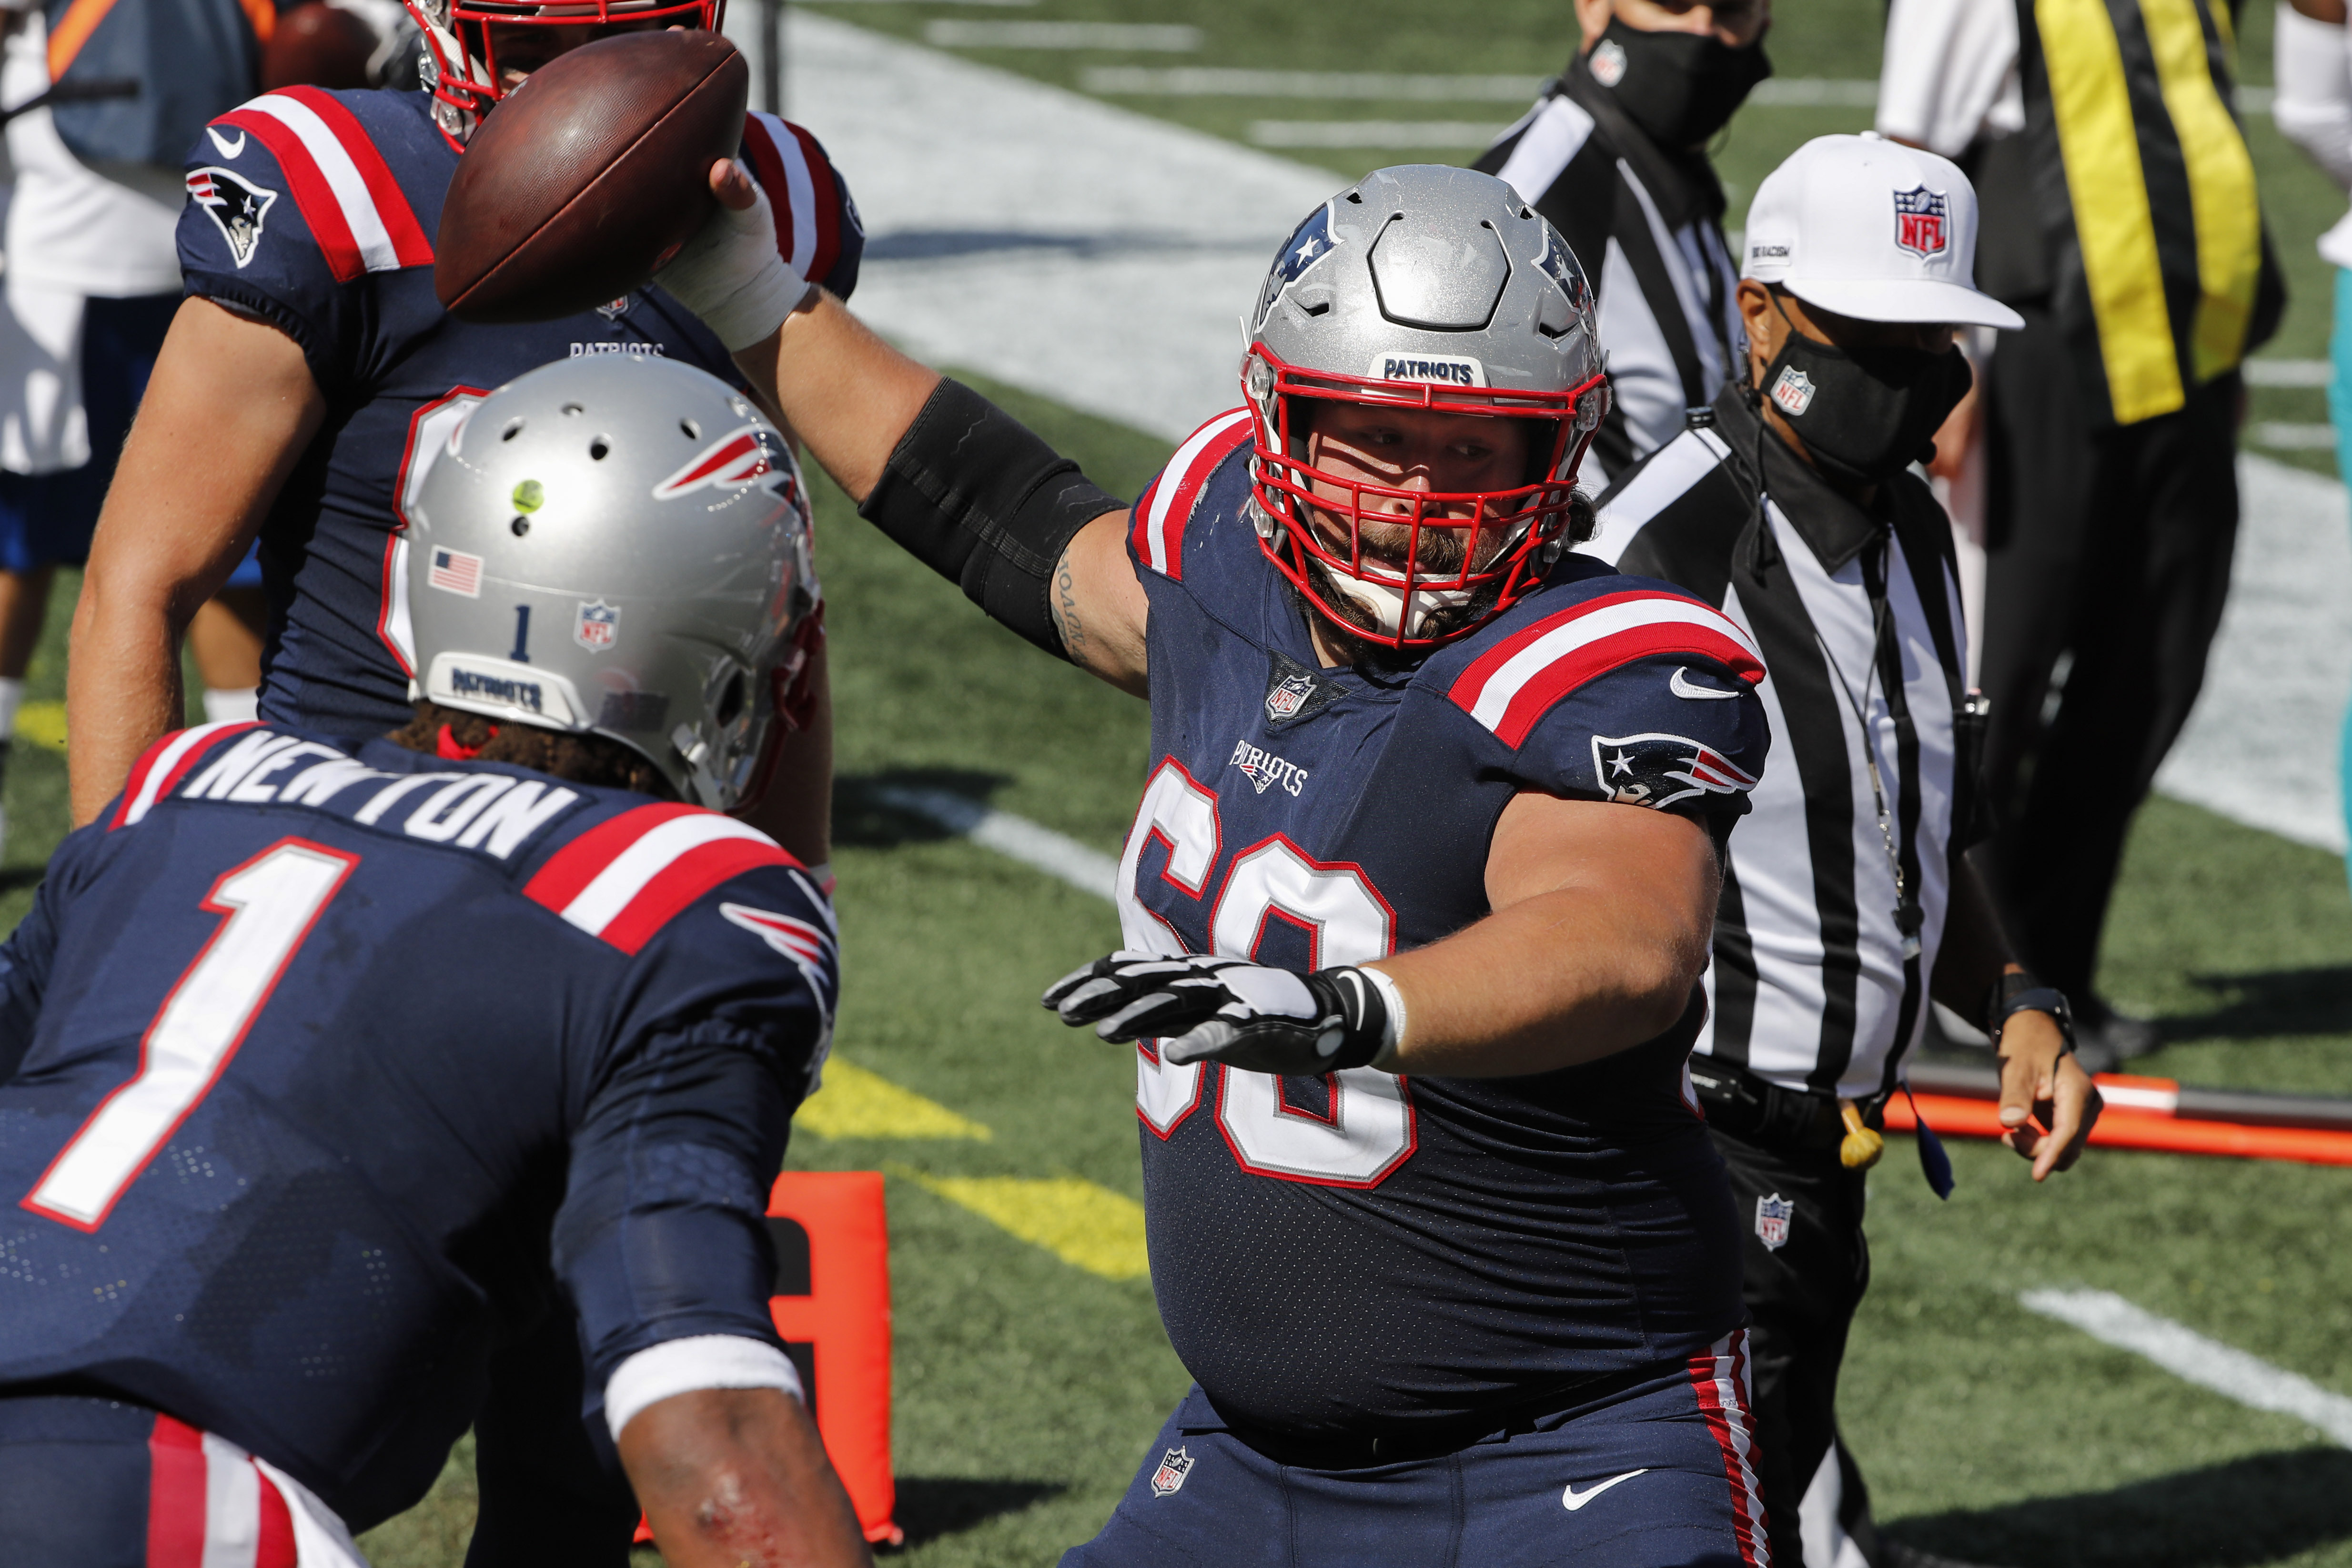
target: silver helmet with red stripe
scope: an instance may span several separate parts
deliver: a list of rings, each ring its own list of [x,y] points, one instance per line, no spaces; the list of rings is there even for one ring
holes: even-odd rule
[[[558,362],[525,374],[477,404],[432,450],[399,542],[417,694],[443,706],[542,728],[608,735],[644,753],[687,799],[719,811],[755,802],[782,733],[805,720],[808,698],[800,679],[823,632],[806,499],[799,468],[783,438],[743,397],[709,374],[658,356],[610,355]]]
[[[572,0],[569,3],[543,3],[540,0],[402,0],[425,37],[425,86],[435,93],[436,123],[461,145],[485,114],[524,77],[560,54],[606,35],[679,26],[717,32],[721,29],[727,0]]]
[[[1402,166],[1377,171],[1312,212],[1276,255],[1248,327],[1241,379],[1255,423],[1254,519],[1267,556],[1315,609],[1355,637],[1402,649],[1426,649],[1475,629],[1534,588],[1570,535],[1578,467],[1610,403],[1591,294],[1580,268],[1559,234],[1500,179],[1458,167]],[[1317,429],[1340,407],[1392,411],[1403,419],[1449,416],[1524,445],[1526,460],[1498,481],[1449,491],[1367,461],[1340,470],[1319,455]]]

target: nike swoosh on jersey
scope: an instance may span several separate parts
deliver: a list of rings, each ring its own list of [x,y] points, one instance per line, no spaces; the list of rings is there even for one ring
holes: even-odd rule
[[[1696,684],[1687,679],[1685,667],[1677,667],[1670,678],[1670,689],[1675,696],[1692,700],[1724,700],[1736,698],[1740,694],[1738,690],[1717,689]]]
[[[1598,1483],[1580,1495],[1570,1482],[1563,1489],[1562,1504],[1569,1511],[1577,1511],[1601,1495],[1622,1482],[1646,1472],[1646,1468],[1616,1476]]]
[[[233,160],[237,158],[245,148],[247,137],[245,132],[239,132],[235,138],[234,144],[215,127],[207,126],[205,130],[224,158]]]

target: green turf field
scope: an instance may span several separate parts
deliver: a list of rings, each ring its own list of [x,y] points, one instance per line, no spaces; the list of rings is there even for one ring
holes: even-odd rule
[[[1034,1001],[1042,984],[1118,940],[1108,905],[886,806],[877,792],[908,783],[958,789],[1116,854],[1147,756],[1144,708],[1033,652],[875,535],[819,482],[841,742],[837,826],[845,976],[837,1070],[794,1134],[794,1166],[885,1171],[894,1234],[898,1462],[907,1561],[932,1567],[1045,1563],[1100,1524],[1184,1384],[1136,1268],[1138,1177],[1129,1056],[1055,1026]],[[1960,1190],[1937,1205],[1898,1138],[1873,1182],[1876,1280],[1855,1332],[1844,1406],[1848,1434],[1895,1535],[1953,1556],[2025,1568],[2352,1563],[2352,1455],[2292,1419],[2252,1412],[2019,1307],[2018,1292],[2039,1286],[2095,1286],[2351,1395],[2346,1171],[2108,1152],[2039,1191],[2001,1150],[1955,1145]],[[2339,861],[2161,799],[2141,815],[2109,940],[2105,988],[2162,1018],[2170,1047],[2144,1068],[2197,1082],[2352,1093],[2352,908]],[[1094,63],[1538,73],[1558,64],[1568,37],[1559,0],[1295,0],[1291,5],[1050,0],[1031,11],[917,5],[841,5],[845,19],[918,35],[929,19],[1005,16],[1197,22],[1208,41],[1195,57],[978,56],[1059,82]],[[2252,126],[2275,232],[2301,293],[2275,353],[2324,353],[2326,310],[2309,243],[2342,204],[2260,120]],[[8,774],[0,924],[19,915],[64,820],[62,757],[28,742]],[[1784,74],[1846,78],[1875,74],[1878,0],[1784,0],[1772,48]],[[1133,495],[1165,455],[1164,443],[990,386],[1110,489]],[[380,1568],[456,1568],[471,1516],[469,1455],[462,1446],[435,1497],[365,1542]],[[1265,116],[1510,118],[1508,106],[1292,104],[1121,100],[1234,137]],[[1864,124],[1867,111],[1747,110],[1722,151],[1738,206],[1780,153],[1809,133]],[[34,679],[37,701],[60,699],[68,583]],[[2267,81],[2267,17],[2249,15],[2248,80]],[[1407,155],[1320,154],[1339,176]],[[2316,394],[2273,394],[2311,400],[2264,416],[2317,420]],[[26,731],[58,735],[53,710],[36,709]]]

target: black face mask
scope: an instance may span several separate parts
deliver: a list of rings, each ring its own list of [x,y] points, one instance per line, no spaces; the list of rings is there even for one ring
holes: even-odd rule
[[[1628,117],[1664,147],[1679,150],[1703,143],[1727,122],[1756,84],[1771,75],[1771,66],[1759,43],[1738,50],[1707,35],[1636,30],[1612,18],[1587,61],[1592,78],[1610,90]]]
[[[1760,392],[1782,415],[1824,476],[1848,486],[1882,483],[1913,461],[1933,460],[1935,433],[1971,387],[1973,377],[1968,360],[1957,347],[1941,353],[1903,348],[1837,349],[1792,330],[1761,377]]]

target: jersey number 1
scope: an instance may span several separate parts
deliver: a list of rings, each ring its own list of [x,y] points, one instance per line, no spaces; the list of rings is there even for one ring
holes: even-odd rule
[[[1376,1186],[1412,1155],[1417,1144],[1410,1089],[1402,1078],[1363,1067],[1327,1075],[1323,1108],[1290,1104],[1281,1078],[1227,1068],[1220,1074],[1215,1118],[1238,1165],[1255,1174],[1314,1184],[1366,1188]],[[1236,855],[1213,900],[1208,921],[1211,951],[1228,957],[1254,959],[1269,920],[1306,931],[1316,966],[1369,963],[1393,951],[1394,915],[1359,867],[1317,862],[1279,834]],[[1215,797],[1171,758],[1152,776],[1128,839],[1116,889],[1126,947],[1171,954],[1186,951],[1177,932],[1142,903],[1138,888],[1143,848],[1155,837],[1169,847],[1163,879],[1192,900],[1209,899],[1208,876],[1221,855],[1221,831]],[[1139,1116],[1165,1139],[1201,1100],[1202,1064],[1166,1065],[1148,1047],[1139,1051]]]
[[[298,950],[361,858],[289,837],[218,878],[201,907],[226,916],[164,1001],[142,1038],[139,1072],[99,1104],[22,1203],[26,1209],[87,1232],[98,1229],[131,1181],[144,1169],[220,1077]]]

